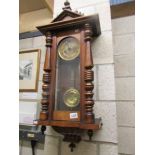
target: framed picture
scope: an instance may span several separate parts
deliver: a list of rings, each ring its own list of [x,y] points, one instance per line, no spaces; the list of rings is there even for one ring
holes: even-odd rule
[[[39,49],[33,49],[35,50],[21,51],[20,50],[19,57],[19,91],[22,92],[37,92],[38,88],[39,69],[40,67],[40,55],[41,53]]]

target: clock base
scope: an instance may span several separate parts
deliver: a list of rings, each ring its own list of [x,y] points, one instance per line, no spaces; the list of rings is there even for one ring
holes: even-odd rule
[[[77,121],[51,121],[45,120],[47,121],[40,120],[36,120],[34,121],[34,125],[37,125],[50,126],[67,127],[75,127],[81,129],[90,130],[88,129],[92,130],[96,130],[100,129],[102,125],[101,118],[96,118],[94,122],[95,123],[85,123]]]
[[[72,153],[73,151],[73,150],[76,146],[75,142],[76,143],[78,143],[80,142],[82,138],[81,138],[85,130],[87,130],[87,133],[89,137],[89,140],[92,140],[93,132],[95,130],[96,130],[100,129],[102,125],[101,120],[101,118],[97,118],[99,119],[95,119],[95,122],[91,124],[82,123],[77,121],[78,122],[69,121],[71,122],[65,121],[46,121],[38,120],[34,121],[34,124],[37,125],[42,125],[42,129],[45,126],[50,126],[57,132],[63,135],[64,136],[63,141],[68,142],[70,142],[69,146],[71,150]]]

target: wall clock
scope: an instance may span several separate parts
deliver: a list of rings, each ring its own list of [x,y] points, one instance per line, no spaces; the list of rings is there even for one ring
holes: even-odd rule
[[[82,133],[87,130],[88,135],[91,139],[94,130],[97,130],[101,128],[101,118],[95,118],[95,115],[93,111],[94,102],[93,97],[93,90],[94,86],[93,82],[94,78],[93,67],[93,61],[91,47],[91,41],[93,37],[96,37],[101,34],[98,14],[87,16],[82,15],[81,13],[71,11],[70,3],[67,1],[65,1],[63,10],[50,24],[42,26],[37,27],[46,37],[46,54],[45,58],[42,91],[42,101],[41,99],[42,108],[40,112],[40,117],[37,121],[33,122],[38,125],[42,125],[42,130],[44,130],[46,126],[51,126],[58,132],[64,135],[64,141],[70,142],[69,146],[72,152],[76,142],[77,143],[80,142]]]

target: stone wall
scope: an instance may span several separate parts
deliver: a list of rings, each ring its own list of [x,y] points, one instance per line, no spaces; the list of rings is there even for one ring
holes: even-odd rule
[[[55,132],[53,130],[51,127],[48,127],[45,133],[46,134],[45,143],[44,145],[38,145],[36,155],[40,154],[49,155],[53,154],[54,155],[68,155],[72,154],[77,155],[81,154],[82,155],[118,155],[117,147],[118,143],[117,138],[117,128],[116,113],[115,90],[114,63],[113,54],[112,32],[110,10],[110,4],[108,0],[84,0],[86,1],[78,0],[80,1],[74,0],[70,0],[72,9],[80,11],[86,15],[95,13],[99,14],[100,21],[102,34],[98,37],[93,40],[92,49],[94,61],[95,67],[94,65],[95,79],[95,90],[94,88],[95,97],[94,95],[95,105],[94,109],[97,117],[102,117],[103,125],[102,129],[94,133],[93,138],[91,142],[88,141],[88,137],[84,134],[82,142],[79,143],[73,153],[71,153],[68,147],[68,143],[62,141],[62,136]],[[36,37],[32,38],[20,40],[20,50],[30,49],[37,48],[41,49],[41,62],[39,84],[39,89],[38,93],[30,93],[32,94],[33,100],[40,102],[41,96],[41,88],[42,82],[43,66],[45,54],[45,37]],[[54,4],[54,18],[60,12],[63,5],[63,0],[56,0]],[[24,142],[21,147],[22,155],[27,155],[31,148],[28,143]],[[27,94],[31,94],[29,93],[20,93],[20,100],[25,100],[30,101],[32,98],[27,97]]]
[[[134,92],[135,69],[134,64],[134,33],[135,35],[134,24],[135,18],[134,16],[130,16],[128,17],[120,18],[112,20],[113,35],[114,45],[114,53],[115,71],[116,93],[117,116],[118,130],[118,152],[122,155],[134,155],[135,153],[134,139],[135,129],[135,108],[134,99],[135,101]]]

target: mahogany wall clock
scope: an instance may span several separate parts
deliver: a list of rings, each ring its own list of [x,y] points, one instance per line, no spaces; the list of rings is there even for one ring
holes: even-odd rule
[[[71,11],[70,3],[67,1],[65,1],[63,10],[50,24],[42,26],[37,27],[46,37],[46,54],[44,66],[43,82],[42,89],[42,101],[41,99],[42,108],[40,112],[40,116],[39,120],[35,121],[35,124],[42,125],[42,129],[46,126],[51,126],[58,132],[64,135],[64,141],[71,142],[69,146],[70,146],[72,152],[76,142],[77,144],[81,139],[81,134],[87,129],[90,140],[94,130],[100,129],[101,125],[101,118],[96,119],[93,110],[94,103],[93,96],[93,90],[94,86],[93,82],[94,78],[93,67],[93,61],[91,47],[91,42],[92,38],[97,36],[101,34],[98,14],[87,16],[82,15],[81,13]]]

